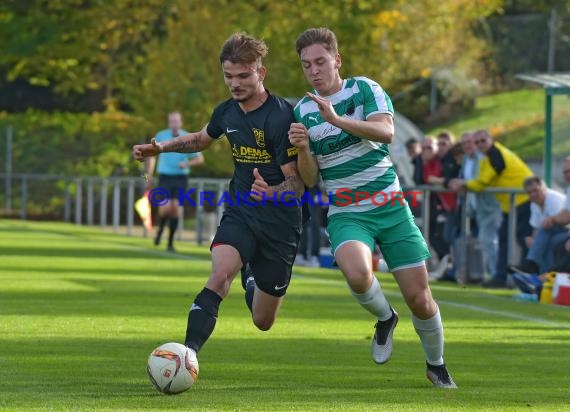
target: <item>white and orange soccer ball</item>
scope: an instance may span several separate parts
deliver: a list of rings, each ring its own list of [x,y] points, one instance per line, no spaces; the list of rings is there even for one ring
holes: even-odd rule
[[[148,359],[147,371],[151,382],[156,389],[165,394],[177,394],[188,390],[198,378],[199,366],[195,352],[182,344],[171,342],[162,345],[153,350]]]

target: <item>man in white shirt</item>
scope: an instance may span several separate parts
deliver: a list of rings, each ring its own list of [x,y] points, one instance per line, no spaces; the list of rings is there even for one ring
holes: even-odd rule
[[[554,259],[553,252],[554,246],[565,239],[568,234],[568,229],[556,221],[544,228],[545,221],[557,215],[564,209],[567,202],[566,196],[563,194],[548,188],[539,177],[533,176],[525,180],[524,187],[531,201],[531,216],[529,222],[533,229],[533,235],[525,238],[526,243],[529,248],[525,264],[520,267],[515,267],[516,270],[528,273],[543,273],[547,271],[552,267]]]
[[[566,195],[566,203],[563,209],[557,214],[545,219],[542,225],[543,229],[550,229],[557,226],[564,226],[568,227],[570,224],[570,157],[566,157],[563,167],[563,172],[564,178],[567,184]],[[560,265],[565,266],[561,261],[565,259],[567,268],[570,263],[570,232],[566,232],[566,237],[559,239],[553,244],[555,251],[559,251],[559,260],[555,259],[555,268]]]
[[[559,213],[544,220],[543,225],[544,228],[548,229],[556,225],[565,226],[570,224],[570,157],[566,157],[563,168],[563,172],[564,178],[567,184],[566,195],[566,203],[563,209]]]

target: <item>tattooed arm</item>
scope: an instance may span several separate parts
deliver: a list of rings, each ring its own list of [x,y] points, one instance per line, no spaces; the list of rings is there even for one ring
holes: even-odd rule
[[[215,139],[212,138],[206,133],[206,126],[198,132],[187,134],[158,144],[161,148],[160,152],[170,152],[189,153],[202,151],[209,147]]]
[[[160,143],[153,138],[150,144],[137,145],[133,146],[132,152],[134,159],[141,161],[145,158],[155,156],[162,152],[173,152],[188,153],[201,151],[209,147],[215,139],[209,136],[205,127],[198,132],[188,134]]]
[[[297,172],[296,161],[293,161],[280,166],[284,176],[284,181],[277,185],[269,186],[256,167],[253,172],[254,180],[251,190],[253,193],[257,193],[257,195],[251,194],[252,198],[259,200],[263,200],[263,192],[267,198],[267,196],[272,198],[275,196],[280,199],[282,194],[287,193],[288,195],[284,199],[290,199],[294,193],[294,197],[299,198],[304,194],[304,184]]]
[[[295,197],[299,198],[303,195],[305,186],[298,172],[297,168],[296,161],[287,163],[281,166],[281,169],[284,175],[284,181],[277,185],[271,186],[269,187],[275,192],[281,193],[286,192],[293,192],[297,195]]]

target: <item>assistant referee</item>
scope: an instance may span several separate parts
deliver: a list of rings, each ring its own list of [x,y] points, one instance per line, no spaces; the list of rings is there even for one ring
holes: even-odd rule
[[[158,187],[168,191],[169,195],[169,199],[167,203],[159,207],[159,221],[158,230],[154,239],[154,244],[158,246],[160,244],[162,235],[167,222],[169,223],[168,251],[175,252],[173,244],[174,236],[178,226],[179,220],[179,208],[178,204],[179,190],[186,191],[188,178],[192,167],[202,164],[204,161],[203,155],[199,152],[191,153],[161,153],[158,157]],[[165,142],[181,135],[188,134],[182,127],[182,117],[180,112],[175,111],[168,114],[168,129],[161,130],[156,134],[155,138],[157,142]],[[149,157],[147,160],[148,190],[152,185],[152,179],[157,161],[155,157]]]

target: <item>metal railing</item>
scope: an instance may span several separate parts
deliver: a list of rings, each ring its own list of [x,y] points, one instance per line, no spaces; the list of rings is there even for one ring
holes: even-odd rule
[[[515,263],[515,257],[520,254],[520,248],[516,240],[517,219],[516,196],[526,192],[521,188],[495,188],[491,187],[484,190],[485,193],[504,193],[509,195],[508,234],[507,263],[511,264]],[[422,200],[421,227],[422,233],[427,242],[429,243],[431,202],[430,201],[431,193],[450,193],[449,189],[438,186],[424,185],[420,185],[411,189],[421,191]],[[461,235],[465,236],[470,234],[470,224],[465,193],[456,193],[459,197],[460,217],[460,231]],[[462,259],[462,263],[463,267],[458,268],[461,273],[467,273],[466,263],[466,259]],[[462,242],[465,248],[462,252],[463,256],[467,256],[467,242]]]
[[[43,184],[49,182],[55,183],[55,189],[50,198],[61,199],[54,204],[61,204],[62,212],[58,214],[54,220],[61,220],[81,225],[112,227],[114,231],[119,231],[120,225],[125,225],[127,234],[133,236],[136,218],[134,206],[136,199],[144,193],[145,183],[141,177],[76,177],[53,175],[27,174],[11,174],[9,185],[0,194],[4,192],[5,215],[27,219],[29,214],[30,199],[34,192],[30,188],[31,182]],[[223,206],[207,208],[204,202],[197,201],[194,209],[196,226],[196,243],[201,244],[209,241],[212,234],[207,232],[217,225],[221,219],[224,208]],[[513,188],[488,188],[484,192],[509,194],[510,211],[508,225],[509,246],[507,254],[508,263],[512,263],[518,249],[516,238],[516,210],[515,195],[525,192],[521,189]],[[422,185],[410,189],[421,191],[421,207],[420,226],[425,239],[429,242],[430,224],[430,199],[432,193],[449,192],[449,190],[438,186]],[[207,191],[216,192],[215,204],[228,187],[229,181],[225,179],[197,178],[189,177],[188,188],[195,188],[197,193]],[[462,234],[469,234],[469,221],[465,201],[460,201],[461,208],[460,229]],[[180,208],[179,235],[180,240],[184,227],[184,209]],[[8,182],[7,175],[0,172],[0,181]],[[19,202],[15,200],[19,191]],[[18,202],[20,207],[12,209]],[[111,219],[110,226],[108,217],[109,211]],[[464,195],[458,195],[464,199]]]
[[[75,177],[56,175],[26,174],[13,174],[8,178],[3,172],[0,177],[4,179],[6,187],[0,193],[4,193],[4,216],[28,219],[30,212],[30,205],[33,201],[40,202],[50,201],[62,207],[55,207],[56,212],[51,211],[47,214],[65,222],[73,222],[79,225],[85,224],[92,226],[97,224],[102,227],[112,227],[114,231],[119,231],[120,226],[125,225],[127,235],[133,235],[136,217],[134,205],[137,198],[143,195],[145,187],[144,179],[140,177]],[[193,178],[189,177],[189,188],[195,188],[198,193],[208,190],[217,193],[219,197],[223,191],[227,189],[229,183],[228,179]],[[206,209],[203,202],[196,202],[195,212],[196,224],[196,242],[201,245],[208,236],[205,229],[207,228]],[[34,190],[29,187],[32,183],[51,186],[51,193],[43,196],[34,195]],[[181,239],[184,226],[184,209],[180,207],[180,213],[178,238]],[[221,219],[223,208],[217,206],[213,211],[216,225]],[[37,186],[36,191],[40,190],[41,186]],[[146,231],[142,225],[144,236]],[[109,213],[111,221],[109,225]]]

